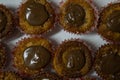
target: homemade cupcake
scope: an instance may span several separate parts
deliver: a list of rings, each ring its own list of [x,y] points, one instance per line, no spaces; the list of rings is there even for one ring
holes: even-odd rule
[[[3,69],[5,67],[6,61],[6,53],[5,49],[0,42],[0,69]]]
[[[120,80],[120,45],[110,44],[109,44],[102,46],[98,51],[96,56],[95,65],[95,69],[100,77],[101,77],[105,80]]]
[[[95,19],[97,19],[95,15],[95,11],[96,13],[95,9],[93,9],[92,5],[85,0],[68,0],[66,1],[61,5],[60,10],[60,16],[59,14],[60,22],[61,26],[66,30],[73,33],[83,33],[89,31],[93,28],[94,25],[95,27],[95,21],[98,21]]]
[[[13,28],[14,28],[13,25],[14,27],[13,22],[13,16],[11,11],[3,5],[0,4],[0,38],[2,38],[7,36],[9,36],[7,35],[11,33]]]
[[[24,39],[19,42],[18,43],[18,44],[14,51],[14,62],[13,60],[15,68],[17,68],[19,73],[22,75],[24,74],[27,75],[32,75],[40,72],[41,70],[42,72],[51,61],[52,55],[52,47],[51,43],[47,40],[43,38],[39,37],[31,37],[33,38],[28,38]]]
[[[0,72],[0,80],[24,80],[24,79],[20,77],[17,73],[13,72]]]
[[[116,43],[117,42],[119,42],[120,44],[120,3],[114,3],[116,4],[111,4],[102,10],[100,17],[98,28],[98,32],[105,38],[108,40],[109,40]]]
[[[55,18],[54,11],[50,4],[45,0],[28,0],[22,4],[19,10],[19,15],[18,13],[19,19],[19,26],[21,30],[28,34],[41,34],[47,31],[52,27],[54,26]]]
[[[34,76],[32,80],[61,80],[56,74],[45,72],[39,74],[35,76]]]
[[[80,77],[88,73],[91,68],[92,63],[91,54],[90,50],[88,48],[84,43],[79,41],[80,40],[69,40],[64,42],[58,47],[58,48],[55,53],[54,59],[53,61],[53,65],[56,71],[60,76],[69,78],[73,78]]]

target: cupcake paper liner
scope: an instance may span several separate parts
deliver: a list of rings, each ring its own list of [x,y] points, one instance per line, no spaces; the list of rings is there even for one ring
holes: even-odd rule
[[[83,41],[79,39],[75,39],[71,38],[73,39],[69,39],[62,41],[60,45],[59,44],[55,51],[56,54],[58,48],[59,49],[60,49],[62,45],[69,41],[74,41],[78,42],[82,44],[89,50],[90,54],[93,54],[92,53],[92,52],[89,46]],[[80,77],[77,76],[76,78],[75,75],[71,76],[70,78],[66,76],[61,76],[65,79],[68,80],[69,79],[73,79],[71,78],[75,79]],[[88,72],[87,70],[86,74],[90,72],[92,68],[92,64],[93,60],[92,55],[91,56],[91,67],[90,65]],[[52,65],[54,69],[56,68],[54,67],[56,66]],[[56,70],[54,71],[58,74]],[[55,56],[54,55],[54,57],[55,57]],[[59,76],[60,76],[60,75],[59,74]]]
[[[80,31],[82,32],[77,31],[73,31],[75,32],[65,29],[66,28],[62,27],[63,26],[60,22],[60,18],[59,20],[58,18],[59,24],[64,30],[64,31],[75,34],[80,34],[78,35],[88,33],[94,31],[96,29],[99,17],[98,15],[99,15],[98,9],[97,8],[93,2],[92,0],[85,0],[92,8],[94,11],[94,19],[95,17],[94,23],[91,27],[91,28],[85,31]],[[59,6],[61,9],[61,6],[67,1],[63,1],[63,0],[58,4],[60,4]],[[60,16],[60,13],[57,15]]]
[[[19,5],[19,8],[17,10],[17,27],[21,33],[23,33],[29,35],[41,35],[46,34],[50,32],[54,29],[56,22],[56,16],[55,12],[51,12],[53,13],[49,16],[52,16],[53,18],[53,24],[51,24],[51,26],[46,30],[40,33],[35,33],[37,32],[33,33],[29,32],[29,33],[24,30],[23,29],[19,23],[21,22],[19,21],[20,17],[19,19],[20,15],[19,17],[20,10],[24,4],[25,3],[29,0],[22,0],[21,5]],[[52,4],[47,1],[47,3],[51,6],[51,10],[54,11]],[[29,27],[31,27],[30,25]],[[39,0],[38,1],[39,3]],[[44,1],[45,1],[46,0],[44,0]],[[47,7],[48,7],[48,6],[47,5]],[[25,25],[24,24],[24,26],[25,26]],[[47,26],[48,26],[48,25],[47,24]],[[27,27],[28,27],[28,26],[27,25]]]
[[[25,37],[16,43],[16,46],[13,50],[13,59],[14,57],[13,63],[14,61],[13,65],[16,70],[17,68],[17,72],[18,72],[23,76],[28,76],[34,74],[36,74],[40,72],[45,71],[47,67],[51,65],[52,58],[54,54],[53,53],[53,47],[52,43],[48,40],[42,37],[38,36],[32,36],[27,38]],[[50,56],[51,54],[51,57],[50,62],[43,67],[37,71],[35,70],[26,69],[26,68],[24,65],[25,70],[27,70],[27,72],[26,72],[23,70],[21,70],[23,67],[21,69],[20,65],[21,66],[24,64],[19,65],[19,66],[18,68],[18,64],[15,63],[15,58],[16,54],[15,56],[17,50],[20,49],[18,50],[22,50],[21,47],[24,48],[26,48],[28,46],[32,46],[39,45],[35,43],[40,43],[38,44],[43,46],[51,52]],[[45,40],[43,43],[42,40]],[[45,42],[48,41],[47,43]],[[31,72],[32,70],[32,74]]]
[[[97,32],[101,37],[102,39],[110,43],[116,44],[120,44],[120,41],[117,40],[117,41],[109,38],[107,35],[107,37],[103,36],[104,35],[100,33],[102,32],[99,32],[98,28],[100,24],[99,24],[101,20],[101,17],[99,17],[98,22],[97,28]],[[99,12],[100,12],[100,15],[98,16],[101,16],[102,12],[108,7],[113,5],[114,4],[120,3],[120,1],[119,0],[117,1],[109,2],[109,3],[101,8]]]

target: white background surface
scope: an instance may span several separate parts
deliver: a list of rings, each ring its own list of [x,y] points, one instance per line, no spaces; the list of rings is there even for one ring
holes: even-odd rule
[[[76,38],[78,38],[84,41],[91,47],[93,51],[95,51],[102,45],[106,43],[107,42],[103,40],[96,32],[96,31],[88,33],[88,34],[77,35],[66,32],[58,25],[52,30],[53,31],[46,33],[48,34],[43,35],[44,37],[50,40],[57,45],[58,45],[63,41],[67,39]],[[5,42],[3,43],[5,43],[12,49],[16,45],[16,41],[17,43],[19,39],[20,41],[22,37],[23,38],[27,35],[23,34],[22,34],[18,31],[19,32],[15,33],[15,35],[9,37],[9,39],[2,40]],[[18,9],[22,1],[23,0],[0,0],[0,4],[4,4],[5,5],[13,11],[17,11],[15,10]],[[116,0],[93,0],[93,1],[98,9],[99,10],[106,5],[111,2],[118,1]],[[60,0],[48,0],[54,2],[58,4],[60,3],[57,3],[61,1]]]

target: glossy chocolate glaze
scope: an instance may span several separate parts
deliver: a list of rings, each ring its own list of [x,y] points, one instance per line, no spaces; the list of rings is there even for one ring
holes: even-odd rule
[[[33,26],[41,26],[47,21],[49,17],[49,13],[47,11],[45,6],[40,3],[38,3],[34,1],[31,0],[27,3],[25,13],[25,17],[28,23]]]
[[[108,16],[107,21],[107,25],[111,31],[115,32],[119,32],[120,34],[120,10],[115,10],[117,11],[114,11]]]
[[[63,54],[63,61],[65,65],[66,69],[71,70],[75,70],[76,71],[81,69],[81,67],[82,69],[85,64],[85,58],[84,51],[77,49],[79,50],[73,50],[67,51],[64,53]]]
[[[120,56],[117,54],[111,54],[104,56],[101,61],[102,61],[101,69],[104,74],[110,74],[114,75],[118,73],[120,73]]]
[[[65,19],[67,23],[68,24],[72,26],[73,26],[77,27],[82,25],[84,22],[85,16],[85,12],[83,8],[84,7],[79,6],[81,5],[75,4],[72,4],[68,5],[68,7],[66,9]]]
[[[6,26],[7,22],[7,18],[5,14],[1,11],[0,12],[0,32],[3,32]]]
[[[30,46],[32,47],[28,47],[27,50],[26,48],[23,54],[24,63],[28,68],[33,69],[39,69],[43,67],[49,63],[50,59],[50,52],[45,48],[41,46]]]

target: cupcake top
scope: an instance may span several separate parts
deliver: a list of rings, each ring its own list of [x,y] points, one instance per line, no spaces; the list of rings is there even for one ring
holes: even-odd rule
[[[24,64],[29,68],[32,69],[38,69],[45,66],[47,62],[48,63],[50,59],[50,53],[47,49],[42,46],[31,46],[27,48],[26,48],[23,53]]]
[[[54,12],[50,4],[45,0],[27,0],[26,2],[22,4],[19,10],[19,21],[20,27],[25,33],[32,34],[40,34],[44,32],[45,32],[52,27],[53,27],[54,21],[55,16],[53,16],[54,14]]]
[[[120,26],[119,28],[120,22],[120,3],[114,3],[116,4],[111,4],[105,8],[103,10],[101,13],[99,22],[100,22],[98,26],[98,31],[102,36],[111,41],[116,42],[120,42]]]
[[[91,3],[90,5],[87,1],[83,0],[68,0],[62,4],[60,8],[60,16],[59,14],[60,18],[60,23],[64,29],[70,32],[77,33],[83,33],[88,31],[95,25],[94,20],[95,22],[95,11],[91,5]]]
[[[0,34],[1,32],[0,38],[2,38],[6,36],[10,33],[13,28],[13,19],[12,12],[7,8],[3,5],[0,5]]]
[[[119,66],[120,58],[120,46],[119,45],[109,44],[104,46],[103,46],[98,50],[95,63],[95,68],[97,72],[103,79],[108,80],[119,80],[120,78],[120,64]]]
[[[15,48],[14,53],[14,64],[16,68],[17,68],[20,73],[24,73],[28,75],[31,75],[39,72],[45,68],[51,61],[52,55],[52,48],[51,43],[47,40],[43,38],[37,37],[33,37],[31,38],[23,39],[23,40],[19,42],[18,46]]]
[[[44,73],[41,73],[38,75],[32,78],[34,79],[31,80],[61,80],[58,76],[52,73],[46,72],[42,72]]]
[[[1,70],[4,66],[6,62],[6,52],[4,48],[1,44],[0,42],[0,68]]]
[[[54,63],[54,67],[58,74],[61,76],[70,78],[75,77],[79,77],[84,75],[87,74],[88,70],[89,71],[91,67],[91,56],[90,52],[91,53],[87,46],[85,46],[82,42],[76,41],[67,41],[63,43],[62,43],[58,49],[57,50],[55,54],[54,60],[53,65]]]
[[[17,73],[11,72],[0,72],[0,80],[23,80]]]

